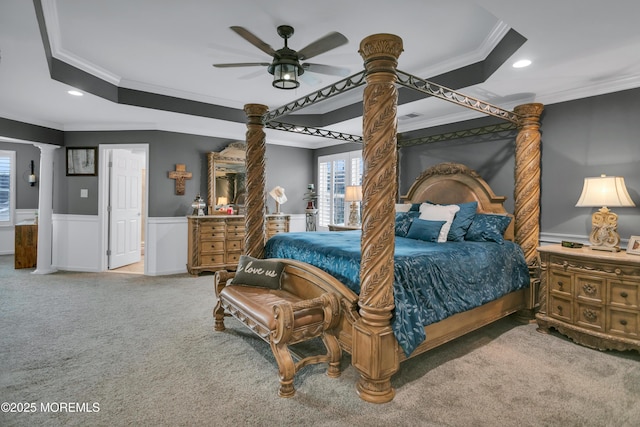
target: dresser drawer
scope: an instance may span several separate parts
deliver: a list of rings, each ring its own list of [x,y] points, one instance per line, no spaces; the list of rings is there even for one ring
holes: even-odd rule
[[[600,306],[580,303],[578,302],[576,305],[575,320],[576,318],[575,324],[584,327],[598,331],[604,331],[605,325],[604,307]]]
[[[612,306],[638,309],[639,297],[638,284],[629,282],[625,282],[611,281],[609,285],[609,302]]]
[[[245,227],[245,226],[244,222],[229,222],[227,225],[227,231],[236,232],[240,232],[244,233]]]
[[[227,243],[226,247],[227,251],[240,251],[242,250],[244,241],[242,240],[237,240],[233,239],[235,240],[228,240]]]
[[[216,226],[208,226],[200,228],[199,239],[200,241],[219,240],[224,240],[225,236],[225,229],[224,224],[222,227]]]
[[[551,294],[549,301],[549,315],[555,318],[568,322],[572,322],[572,311],[573,305],[570,299],[561,298]]]
[[[237,264],[242,253],[240,252],[227,252],[226,263],[231,264]]]
[[[640,315],[638,312],[610,309],[608,319],[608,332],[637,339],[640,335]]]
[[[550,273],[549,291],[564,294],[568,296],[571,295],[572,290],[571,285],[572,281],[571,274],[556,270],[552,270]]]
[[[200,267],[209,267],[224,264],[224,253],[220,253],[216,254],[201,254],[200,259]]]
[[[602,277],[597,277],[577,275],[575,277],[575,294],[579,300],[583,300],[595,303],[602,303],[604,291],[606,288],[606,279]]]
[[[220,252],[224,252],[225,248],[225,244],[224,240],[213,240],[209,241],[205,241],[201,242],[200,246],[200,250],[202,254],[207,254]]]

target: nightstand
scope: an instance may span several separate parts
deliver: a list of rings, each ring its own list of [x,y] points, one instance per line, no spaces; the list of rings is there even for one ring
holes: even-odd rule
[[[560,244],[538,247],[541,267],[540,300],[540,309],[536,316],[539,332],[548,333],[551,327],[578,343],[595,349],[634,350],[640,352],[640,256],[628,254],[624,251],[612,253],[592,250],[588,247],[576,249],[562,247]]]

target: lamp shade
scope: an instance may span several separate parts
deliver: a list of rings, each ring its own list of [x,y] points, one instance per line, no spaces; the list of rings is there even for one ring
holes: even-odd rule
[[[228,198],[222,196],[217,198],[217,205],[224,205],[228,204]]]
[[[582,193],[575,207],[631,207],[635,205],[626,188],[623,177],[601,175],[600,177],[588,177],[584,179],[584,183]]]
[[[285,189],[279,186],[275,186],[269,193],[269,194],[276,202],[280,204],[284,204],[287,200],[287,198],[285,194]]]
[[[361,201],[362,199],[362,187],[360,186],[347,186],[345,189],[345,199],[343,199],[347,202],[354,202]]]

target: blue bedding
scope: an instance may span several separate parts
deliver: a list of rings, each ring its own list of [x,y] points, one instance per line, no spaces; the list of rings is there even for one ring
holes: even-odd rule
[[[509,241],[503,243],[462,241],[458,242],[434,243],[400,237],[395,237],[394,288],[395,306],[392,327],[395,336],[407,357],[426,338],[424,327],[453,315],[474,308],[529,285],[529,274],[523,252],[519,245]],[[281,233],[269,239],[266,245],[266,258],[296,259],[313,265],[329,273],[358,294],[360,290],[359,272],[361,255],[360,246],[361,231],[315,232]]]

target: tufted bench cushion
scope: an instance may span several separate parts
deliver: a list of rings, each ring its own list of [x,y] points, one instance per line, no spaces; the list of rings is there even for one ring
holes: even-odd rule
[[[284,302],[295,304],[303,300],[287,291],[239,285],[227,285],[221,292],[221,294],[228,304],[251,318],[258,324],[263,325],[270,331],[276,330],[276,322],[273,310],[275,306]],[[314,307],[300,310],[294,312],[294,328],[306,326],[323,322],[324,314],[321,307]]]

